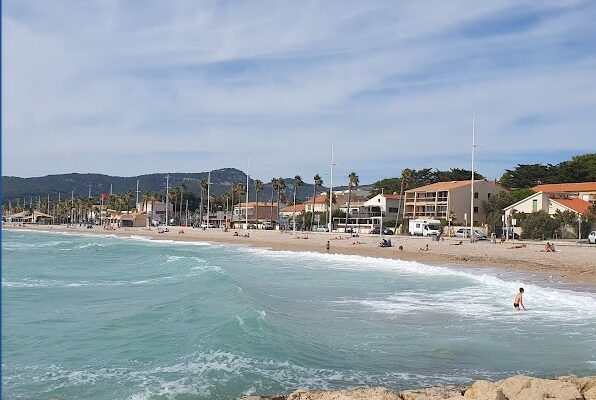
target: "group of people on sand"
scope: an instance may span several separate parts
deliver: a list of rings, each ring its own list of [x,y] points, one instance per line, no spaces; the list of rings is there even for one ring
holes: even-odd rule
[[[249,238],[250,238],[250,233],[248,232],[244,234],[243,233],[242,237]],[[238,232],[236,231],[234,231],[233,236],[236,237],[240,236]]]
[[[556,252],[554,244],[547,242],[544,249],[540,251],[543,252]]]

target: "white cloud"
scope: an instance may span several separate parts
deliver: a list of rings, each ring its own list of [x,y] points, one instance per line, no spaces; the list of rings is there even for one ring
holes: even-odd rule
[[[3,174],[26,176],[65,172],[99,172],[128,175],[159,171],[194,171],[227,166],[243,167],[247,154],[253,154],[254,173],[266,179],[273,175],[310,175],[328,169],[329,141],[334,136],[338,155],[338,176],[352,170],[364,170],[368,179],[392,175],[412,163],[412,149],[422,149],[426,159],[416,160],[417,165],[466,167],[471,113],[477,111],[483,151],[493,160],[502,155],[503,163],[487,163],[488,174],[499,175],[502,168],[511,167],[511,153],[588,151],[596,148],[593,108],[596,90],[593,19],[596,9],[590,2],[524,2],[506,0],[491,2],[251,2],[241,3],[177,1],[136,4],[116,1],[78,2],[62,1],[45,8],[38,2],[4,1],[3,24]],[[518,125],[514,122],[534,115],[547,116],[540,125]],[[486,34],[470,35],[467,28],[490,29]],[[160,163],[141,162],[147,155],[160,158]],[[507,23],[521,25],[509,29]]]

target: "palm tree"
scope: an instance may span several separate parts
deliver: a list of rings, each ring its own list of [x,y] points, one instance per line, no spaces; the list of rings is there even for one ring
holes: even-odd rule
[[[312,203],[313,203],[312,207],[311,218],[311,225],[310,223],[311,229],[312,229],[314,222],[314,215],[315,203],[316,193],[317,187],[318,187],[322,186],[323,182],[323,181],[319,174],[316,174],[313,179],[314,180],[313,193],[313,199]]]
[[[279,226],[280,207],[280,204],[282,191],[284,191],[286,187],[286,185],[285,180],[281,177],[277,179],[277,190],[278,194],[277,209],[277,220]],[[284,197],[285,199],[285,195],[284,193]]]
[[[358,186],[359,182],[359,178],[357,174],[355,172],[351,172],[348,176],[349,181],[348,200],[348,206],[347,210],[346,217],[345,229],[347,229],[349,215],[350,213],[351,199],[351,195],[352,187],[354,186]]]
[[[300,175],[296,175],[294,178],[293,205],[294,206],[293,213],[293,230],[295,233],[296,227],[295,213],[296,201],[296,197],[297,189],[303,186],[304,183]]]
[[[271,225],[272,223],[272,218],[273,204],[273,200],[274,192],[277,188],[277,178],[272,178],[271,181],[271,188],[272,186],[271,193],[270,212],[270,217],[269,219]]]

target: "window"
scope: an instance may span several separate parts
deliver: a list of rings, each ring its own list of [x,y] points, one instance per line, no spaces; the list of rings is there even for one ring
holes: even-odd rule
[[[474,197],[476,200],[479,196],[479,193],[478,192],[474,192]]]
[[[479,211],[478,207],[474,207],[474,213],[478,213],[478,209]]]
[[[532,212],[537,212],[538,210],[538,200],[536,199],[535,198],[532,202]]]

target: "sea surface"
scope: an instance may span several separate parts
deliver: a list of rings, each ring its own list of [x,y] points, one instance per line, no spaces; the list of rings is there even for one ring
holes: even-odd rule
[[[286,252],[208,243],[176,243],[171,241],[4,230],[2,234],[2,399],[232,399],[244,394],[273,394],[297,389],[333,389],[381,385],[400,390],[427,385],[465,383],[482,378],[493,380],[519,373],[548,377],[567,373],[596,374],[596,294],[532,282],[532,278],[513,275],[494,276],[479,271],[423,265],[419,263],[352,256]],[[525,302],[529,312],[514,312],[511,304],[519,286],[526,287]]]

